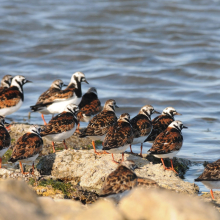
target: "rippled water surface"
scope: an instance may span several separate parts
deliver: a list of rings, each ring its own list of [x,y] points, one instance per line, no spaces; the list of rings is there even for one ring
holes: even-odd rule
[[[143,1],[103,1],[99,0],[61,1],[53,0],[23,1],[2,1],[0,3],[0,71],[1,77],[6,74],[16,75],[21,74],[34,82],[25,86],[25,102],[19,111],[9,117],[15,121],[23,122],[28,119],[29,106],[34,104],[40,94],[48,88],[53,80],[60,78],[68,84],[72,74],[77,71],[84,72],[90,85],[83,84],[83,93],[91,86],[96,86],[102,104],[109,98],[114,98],[120,107],[117,111],[117,115],[128,111],[133,117],[144,104],[152,104],[156,110],[161,111],[168,106],[172,106],[183,115],[175,118],[183,121],[189,129],[183,131],[184,145],[177,156],[201,163],[194,166],[187,172],[186,179],[191,181],[203,171],[202,161],[213,161],[220,158],[220,108],[220,69],[220,22],[220,1],[202,0],[171,1],[167,0]],[[35,113],[31,115],[30,123],[42,123],[39,113]],[[148,150],[151,144],[145,144],[144,152]],[[208,191],[200,183],[199,185],[203,191]],[[135,151],[139,152],[139,146],[136,146]],[[48,121],[51,116],[45,117]]]

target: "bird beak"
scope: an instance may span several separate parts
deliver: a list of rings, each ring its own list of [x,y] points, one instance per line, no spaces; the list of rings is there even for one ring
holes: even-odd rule
[[[63,84],[63,86],[69,86],[67,84]]]
[[[89,84],[85,78],[84,81],[84,82],[88,84]]]
[[[187,129],[189,127],[184,126],[182,127]]]
[[[27,79],[25,83],[32,83],[32,81],[28,80]]]
[[[8,125],[11,124],[5,121],[4,124],[6,125]]]
[[[116,105],[115,103],[115,107],[118,108],[120,108]]]
[[[176,112],[175,115],[183,115],[180,113]]]
[[[154,111],[153,113],[157,114],[161,114],[161,113],[155,110]]]

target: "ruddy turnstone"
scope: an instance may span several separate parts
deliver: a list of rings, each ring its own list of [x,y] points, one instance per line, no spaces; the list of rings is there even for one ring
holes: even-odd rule
[[[9,115],[13,113],[18,110],[21,106],[23,102],[24,98],[23,87],[23,85],[32,81],[27,80],[24,76],[18,75],[12,79],[11,85],[10,87],[5,89],[1,92],[0,93],[0,115],[5,116]]]
[[[32,162],[32,174],[34,174],[34,162],[41,152],[43,147],[43,141],[40,135],[41,129],[39,126],[35,125],[34,125],[29,128],[29,131],[19,138],[13,149],[13,151],[11,157],[8,162],[10,162],[14,163],[17,161],[19,161],[19,163],[21,171],[22,174],[26,174],[23,170],[22,163],[28,163]]]
[[[75,104],[68,104],[63,112],[59,114],[50,120],[48,124],[44,126],[44,128],[42,132],[41,131],[41,136],[44,137],[49,140],[52,141],[53,148],[53,152],[55,152],[54,142],[58,142],[63,141],[63,143],[66,149],[67,149],[67,147],[65,143],[65,139],[70,138],[68,137],[72,136],[75,131],[77,124],[78,124],[77,117],[76,115],[79,109]]]
[[[10,146],[11,140],[10,136],[7,130],[4,126],[5,123],[6,125],[5,119],[4,121],[4,117],[0,116],[0,169],[2,165],[2,157],[6,152]]]
[[[65,108],[68,104],[73,104],[77,105],[80,103],[82,96],[81,83],[84,82],[88,83],[86,80],[85,75],[81,72],[77,72],[72,75],[72,76],[69,84],[65,90],[61,90],[58,94],[55,95],[50,97],[47,102],[41,103],[32,107],[32,111],[46,111],[50,113],[51,114],[55,114],[63,112]]]
[[[115,114],[115,107],[119,107],[116,104],[115,100],[111,99],[110,99],[106,101],[103,109],[100,113],[93,117],[93,118],[89,123],[87,127],[82,133],[80,136],[81,138],[86,137],[92,139],[92,144],[94,149],[94,153],[99,154],[105,153],[103,152],[101,153],[96,151],[95,142],[95,140],[99,140],[103,141],[105,137],[105,136],[109,129],[117,120],[117,118]]]
[[[214,200],[213,190],[211,189],[220,189],[220,159],[218,159],[218,160],[212,163],[207,164],[205,168],[203,173],[196,179],[194,180],[197,181],[202,182],[209,190],[210,188],[210,193],[213,200]]]
[[[102,110],[101,105],[101,103],[99,99],[98,98],[97,91],[95,87],[91,87],[82,97],[82,99],[79,105],[79,109],[80,109],[77,115],[78,121],[81,122],[80,121],[84,122],[88,122],[96,115]],[[79,129],[80,123],[78,125],[78,129]]]
[[[173,107],[168,107],[164,109],[161,115],[158,116],[152,120],[153,128],[151,133],[144,142],[149,141],[154,141],[157,136],[167,128],[169,124],[173,122],[175,120],[174,117],[176,115],[182,115],[176,111]]]
[[[37,102],[34,106],[30,106],[31,110],[33,111],[37,111],[40,113],[45,125],[47,124],[44,118],[44,114],[50,114],[50,112],[45,108],[41,110],[38,111],[38,106],[42,104],[46,103],[50,101],[51,97],[56,96],[61,91],[63,86],[66,86],[63,82],[62,80],[58,79],[54,81],[53,82],[48,90],[41,94],[37,101]]]
[[[153,180],[145,178],[138,177],[133,171],[135,167],[134,165],[135,165],[133,161],[124,161],[123,163],[118,166],[116,170],[109,174],[105,180],[103,186],[99,195],[103,197],[104,196],[108,196],[110,195],[122,193],[128,190],[131,190],[132,188],[140,186],[149,188],[150,187],[159,187],[157,183]]]
[[[174,121],[168,126],[166,130],[159,134],[155,140],[152,147],[151,148],[148,152],[154,156],[154,157],[161,158],[162,163],[165,170],[172,170],[177,173],[174,168],[173,165],[172,158],[178,153],[182,146],[183,141],[183,137],[181,133],[181,131],[183,128],[187,128],[187,127],[183,125],[181,121]],[[170,158],[171,164],[171,168],[166,168],[164,162],[163,158]]]
[[[136,144],[141,143],[141,151],[140,155],[142,158],[142,152],[143,144],[146,139],[150,134],[152,130],[152,128],[151,115],[154,113],[160,114],[160,113],[154,110],[153,106],[149,105],[146,105],[142,107],[137,115],[133,118],[132,118],[130,122],[132,126],[133,130],[134,138],[132,144]],[[133,153],[132,151],[131,144],[130,147],[131,153]]]
[[[127,113],[122,113],[119,118],[115,124],[109,128],[105,138],[103,142],[103,150],[104,150],[112,154],[112,156],[113,162],[117,163],[119,163],[115,161],[114,158],[113,154],[118,153],[122,153],[122,163],[124,160],[124,152],[129,146],[132,143],[133,139],[133,131],[132,127],[130,123],[130,115]]]
[[[10,87],[13,76],[9,75],[6,75],[2,78],[0,88],[0,92],[6,88],[9,88]]]

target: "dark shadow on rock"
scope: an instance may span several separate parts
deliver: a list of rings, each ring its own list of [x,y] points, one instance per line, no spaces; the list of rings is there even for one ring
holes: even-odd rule
[[[52,154],[50,154],[41,158],[39,162],[36,167],[40,174],[43,175],[51,175],[51,173],[55,159],[56,159],[56,154],[54,153]]]

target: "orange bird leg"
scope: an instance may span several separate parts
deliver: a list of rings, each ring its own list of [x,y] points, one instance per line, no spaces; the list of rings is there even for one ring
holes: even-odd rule
[[[140,157],[144,157],[142,156],[142,152],[143,146],[141,142],[141,148]]]
[[[122,154],[122,157],[121,164],[124,160],[124,151]]]
[[[164,163],[164,161],[162,157],[161,159],[163,166],[163,168],[166,170],[167,169]]]
[[[210,193],[213,200],[214,200],[214,196],[213,191],[214,190],[210,189]]]
[[[66,145],[65,140],[63,140],[63,144],[64,144],[66,151],[68,149]]]
[[[44,115],[42,113],[41,116],[44,122],[44,125],[47,125],[47,123],[44,118]]]
[[[55,146],[53,141],[52,143],[53,149],[53,153],[57,152],[55,150]]]
[[[2,168],[2,158],[0,158],[0,168]]]
[[[28,174],[28,172],[24,172],[23,169],[22,163],[20,161],[19,163],[20,169],[22,174]]]
[[[77,133],[81,132],[79,131],[80,123],[81,122],[79,122],[75,131]]]
[[[32,168],[32,175],[34,175],[34,171],[35,167],[34,168],[34,163],[33,161]]]
[[[119,162],[115,161],[114,158],[113,153],[112,155],[112,161],[117,164],[119,164]]]
[[[130,153],[134,154],[133,153],[132,148],[130,144]]]
[[[173,162],[171,158],[170,160],[171,164],[171,169],[169,170],[171,170],[178,174],[176,170],[175,170],[173,166]]]

